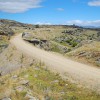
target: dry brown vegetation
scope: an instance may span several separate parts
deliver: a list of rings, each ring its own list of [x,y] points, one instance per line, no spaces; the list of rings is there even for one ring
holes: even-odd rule
[[[12,100],[29,100],[33,98],[35,98],[37,100],[99,100],[100,96],[94,92],[92,92],[88,89],[86,89],[80,86],[81,87],[77,87],[77,85],[73,83],[71,83],[67,80],[62,79],[56,72],[56,74],[49,71],[45,66],[45,65],[40,62],[41,63],[37,63],[28,68],[26,68],[20,69],[8,75],[0,77],[0,99],[4,98],[5,97],[10,98]]]
[[[8,34],[9,32],[5,34],[4,35],[0,33],[0,100],[1,100],[6,97],[11,99],[12,100],[27,100],[31,99],[30,96],[34,97],[37,100],[65,100],[98,100],[100,99],[100,95],[96,93],[84,88],[80,86],[70,82],[69,80],[65,80],[61,78],[59,74],[56,74],[52,72],[50,72],[44,64],[40,62],[38,62],[34,59],[26,55],[19,51],[13,46],[10,43],[8,39],[9,35]],[[100,67],[100,37],[98,34],[99,30],[95,30],[79,28],[80,27],[58,26],[44,26],[38,27],[30,25],[15,22],[11,21],[4,21],[5,25],[2,26],[6,27],[5,26],[9,29],[9,28],[13,31],[15,35],[25,32],[29,33],[33,35],[32,39],[33,38],[43,39],[48,41],[51,43],[49,51],[60,53],[66,56],[76,60],[80,62]],[[24,84],[19,83],[23,80],[28,81]],[[66,52],[62,50],[67,50]],[[7,73],[11,73],[7,75],[6,76]],[[27,98],[27,94],[29,95]],[[3,75],[5,75],[5,76],[1,76]],[[1,25],[0,28],[1,30]],[[16,72],[11,72],[14,71]]]
[[[66,55],[78,61],[90,64],[95,66],[100,67],[100,42],[95,42],[97,41],[90,43],[91,44],[86,44],[79,48],[71,52],[70,52],[67,54]]]

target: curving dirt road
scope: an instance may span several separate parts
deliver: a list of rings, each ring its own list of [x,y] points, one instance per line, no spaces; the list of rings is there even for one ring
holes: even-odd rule
[[[28,43],[23,40],[22,41],[21,35],[17,35],[19,36],[15,36],[12,40],[11,38],[11,43],[16,46],[16,48],[20,50],[24,53],[26,53],[31,56],[37,58],[37,59],[42,61],[47,65],[49,69],[54,70],[62,75],[65,75],[66,74],[68,78],[69,75],[71,79],[72,78],[75,81],[86,87],[90,88],[99,92],[100,94],[100,69],[93,67],[83,64],[73,61],[69,60],[64,57],[60,55],[57,55],[53,53],[45,51],[35,47]]]

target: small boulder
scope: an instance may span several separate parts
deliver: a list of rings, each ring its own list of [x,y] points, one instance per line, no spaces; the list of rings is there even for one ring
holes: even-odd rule
[[[28,85],[29,84],[29,80],[23,80],[19,82],[21,83],[19,84],[24,85]]]
[[[22,92],[24,89],[24,87],[22,86],[18,86],[15,88],[18,92]]]
[[[11,77],[14,79],[19,78],[17,77],[19,76],[15,75]]]
[[[30,33],[24,32],[22,34],[22,38],[26,40],[28,40],[34,36]]]
[[[36,74],[35,73],[34,78],[37,78],[39,76]]]
[[[52,84],[59,83],[59,80],[55,80],[50,83]]]
[[[37,98],[29,94],[26,94],[25,98],[29,99],[30,100],[37,100],[39,99],[35,99]]]

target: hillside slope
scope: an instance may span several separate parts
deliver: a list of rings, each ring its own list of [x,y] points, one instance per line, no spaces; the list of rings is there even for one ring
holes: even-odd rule
[[[66,54],[68,56],[80,62],[89,63],[91,65],[95,65],[93,66],[97,65],[95,66],[100,67],[100,42],[95,41],[89,44],[86,44],[81,47]]]
[[[66,73],[68,75],[72,78],[79,83],[80,81],[80,83],[85,85],[85,86],[97,91],[100,91],[99,84],[100,86],[100,70],[98,68],[94,68],[90,66],[76,62],[72,61],[67,59],[62,56],[53,54],[54,53],[47,52],[43,50],[41,50],[35,47],[30,44],[26,43],[23,39],[22,41],[21,35],[17,35],[19,36],[15,36],[11,41],[11,43],[15,45],[17,49],[21,50],[22,52],[27,54],[40,60],[46,64],[48,67],[49,65],[49,69],[54,70],[58,72],[63,75]]]

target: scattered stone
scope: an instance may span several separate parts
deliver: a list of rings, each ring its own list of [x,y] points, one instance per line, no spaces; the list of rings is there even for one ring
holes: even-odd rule
[[[83,51],[78,54],[81,55],[82,55],[86,53],[87,52]]]
[[[68,86],[68,84],[65,84],[65,86]]]
[[[27,90],[27,94],[33,95],[32,94],[33,91],[29,89]]]
[[[12,29],[11,28],[2,26],[1,28],[0,26],[0,35],[5,35],[9,37],[13,35],[14,33]]]
[[[14,79],[19,78],[17,77],[19,76],[15,75],[11,77]]]
[[[51,98],[47,95],[49,94],[45,95],[44,99],[42,100],[51,100]]]
[[[58,81],[60,80],[56,80],[52,82],[57,83],[60,82]]]
[[[22,33],[22,38],[27,39],[31,38],[32,36],[33,38],[32,34],[25,32]]]
[[[25,98],[29,99],[30,100],[39,100],[37,98],[32,96],[33,95],[27,94],[26,94]]]
[[[36,70],[40,70],[40,68],[38,67],[33,68]]]
[[[28,85],[29,84],[29,80],[23,80],[19,82],[21,83],[19,84],[24,85]]]
[[[12,99],[6,97],[1,100],[10,100]]]
[[[24,87],[22,86],[17,86],[15,89],[19,92],[23,91],[24,89]]]
[[[51,84],[58,83],[59,83],[59,80],[55,80],[51,82]]]
[[[59,93],[63,95],[66,93],[62,91],[62,92]]]
[[[51,92],[53,91],[49,88],[51,87],[46,87],[48,88],[44,89],[44,93],[46,93],[46,94],[50,92]]]
[[[99,62],[100,62],[100,58],[99,58],[97,59],[95,60]]]
[[[39,76],[35,74],[34,77],[35,78],[37,78]]]

